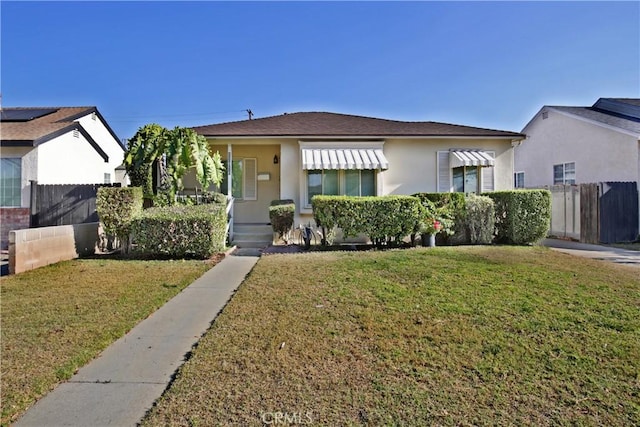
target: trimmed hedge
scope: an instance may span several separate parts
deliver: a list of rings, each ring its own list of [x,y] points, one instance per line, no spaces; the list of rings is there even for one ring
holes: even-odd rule
[[[226,215],[226,206],[222,204],[202,204],[204,205],[161,207],[148,209],[132,221],[132,235],[134,242],[134,253],[152,256],[207,258],[213,254],[225,250],[227,220]]]
[[[100,187],[97,192],[96,203],[96,208],[99,218],[103,225],[106,234],[117,237],[123,243],[127,241],[129,235],[130,227],[133,218],[142,212],[143,200],[143,193],[141,187]]]
[[[331,233],[337,228],[341,229],[345,237],[354,237],[361,233],[367,235],[372,242],[378,245],[394,241],[398,242],[406,236],[418,231],[424,215],[424,210],[418,198],[410,196],[351,197],[345,196],[314,196],[312,200],[313,215],[316,225],[325,229],[324,235]],[[327,239],[323,238],[323,244],[327,244]]]
[[[495,204],[491,198],[484,196],[480,196],[473,194],[469,194],[466,198],[466,213],[464,223],[468,232],[469,242],[472,244],[491,244],[493,239],[496,218],[495,213]]]
[[[290,234],[293,228],[294,223],[295,207],[293,200],[287,199],[285,200],[273,200],[269,208],[269,216],[271,223],[274,232],[278,233],[278,237],[282,239],[288,244]]]
[[[516,244],[518,245],[534,243],[546,236],[550,227],[551,211],[551,193],[547,190],[515,190],[483,193],[494,201],[496,217],[496,243]]]

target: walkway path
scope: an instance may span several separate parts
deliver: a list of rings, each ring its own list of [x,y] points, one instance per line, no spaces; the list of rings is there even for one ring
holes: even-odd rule
[[[542,244],[556,250],[573,255],[612,262],[636,267],[640,267],[640,251],[635,251],[607,246],[581,243],[557,239],[545,239]]]
[[[175,372],[184,362],[185,356],[204,334],[258,260],[257,256],[245,253],[244,256],[228,256],[154,313],[109,347],[98,357],[80,370],[67,382],[61,384],[32,407],[18,421],[14,426],[135,426],[165,390]]]

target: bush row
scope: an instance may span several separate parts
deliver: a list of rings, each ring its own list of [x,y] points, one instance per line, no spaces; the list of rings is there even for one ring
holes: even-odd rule
[[[545,237],[550,227],[551,211],[551,193],[547,190],[520,190],[516,191],[502,191],[486,193],[484,194],[493,200],[495,206],[496,228],[496,235],[495,239],[496,243],[515,244],[527,244],[535,242]]]
[[[331,243],[332,231],[338,228],[342,230],[345,238],[354,237],[361,233],[368,236],[370,240],[378,245],[401,241],[405,236],[416,232],[424,215],[424,211],[419,200],[415,197],[409,196],[354,197],[340,196],[314,196],[312,200],[313,215],[316,225],[324,229],[323,236],[323,244]]]
[[[192,206],[157,207],[143,210],[142,188],[138,187],[103,187],[98,190],[97,203],[97,212],[107,234],[118,236],[123,246],[124,251],[128,252],[130,240],[134,242],[134,253],[148,256],[189,257],[208,258],[215,252],[224,250],[226,241],[226,198],[214,194],[209,198],[201,201],[207,204]]]
[[[160,207],[148,209],[132,220],[131,229],[134,244],[133,253],[155,256],[206,258],[225,249],[227,219],[225,206],[221,204],[203,204],[205,205]]]
[[[341,229],[345,238],[365,234],[376,244],[399,241],[411,234],[412,242],[416,233],[428,234],[437,233],[440,244],[489,244],[493,242],[505,244],[531,244],[545,237],[550,225],[551,202],[550,193],[546,190],[518,190],[486,193],[482,195],[465,195],[461,193],[419,193],[409,196],[357,197],[335,196],[315,196],[312,200],[313,213],[316,224],[323,229],[323,244],[331,243],[331,236],[336,228]]]

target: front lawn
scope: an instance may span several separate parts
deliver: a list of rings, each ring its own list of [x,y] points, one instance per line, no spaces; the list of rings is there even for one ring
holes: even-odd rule
[[[172,385],[146,417],[142,425],[257,425],[290,422],[324,425],[640,425],[640,279],[637,269],[573,257],[538,247],[460,247],[377,252],[314,253],[263,257],[180,371]]]
[[[86,259],[64,262],[12,276],[4,277],[0,280],[2,319],[1,342],[2,416],[0,423],[6,425],[61,381],[70,378],[75,371],[99,354],[105,348],[204,273],[213,264],[200,261],[139,261]]]

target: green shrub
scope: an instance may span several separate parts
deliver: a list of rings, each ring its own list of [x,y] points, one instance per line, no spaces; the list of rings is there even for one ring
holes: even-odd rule
[[[125,244],[125,250],[127,249],[126,244],[129,235],[131,223],[134,217],[142,212],[143,198],[142,187],[100,187],[97,192],[96,205],[97,213],[107,235],[115,236],[120,240],[121,244]]]
[[[324,229],[323,236],[331,236],[336,227],[342,230],[344,237],[354,237],[361,233],[368,236],[370,240],[378,245],[391,243],[392,241],[399,242],[406,236],[418,231],[425,211],[417,198],[410,196],[352,197],[341,196],[314,196],[312,200],[313,213],[316,224]],[[323,237],[323,244],[331,243],[324,237]]]
[[[180,258],[185,257],[206,258],[225,249],[226,235],[226,206],[221,204],[202,204],[204,205],[161,207],[147,209],[132,221],[132,235],[134,242],[134,252],[142,255]]]
[[[465,220],[465,197],[464,193],[417,193],[412,196],[419,197],[424,207],[428,209],[427,203],[433,204],[435,211],[434,218],[441,222],[443,227],[437,237],[440,244],[459,244],[468,242],[467,233],[464,222]]]
[[[269,216],[271,223],[274,232],[278,233],[278,237],[288,243],[294,223],[295,207],[293,200],[288,199],[286,200],[276,200],[272,201],[269,210]]]
[[[516,190],[508,191],[489,192],[484,194],[492,199],[495,203],[496,223],[496,236],[495,241],[499,243],[514,244],[520,245],[533,243],[543,238],[547,235],[550,226],[551,210],[551,193],[547,190]]]
[[[466,208],[465,223],[468,233],[469,240],[471,244],[491,244],[493,239],[495,228],[495,207],[492,199],[485,196],[480,196],[473,194],[469,194],[466,198]]]

